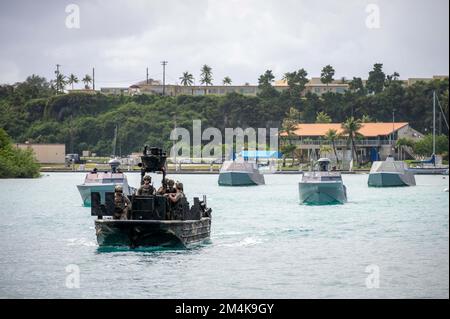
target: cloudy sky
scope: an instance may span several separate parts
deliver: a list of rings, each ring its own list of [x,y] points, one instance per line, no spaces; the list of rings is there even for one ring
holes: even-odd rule
[[[162,79],[161,61],[167,60],[167,83],[177,83],[183,71],[190,71],[197,80],[202,64],[209,64],[213,69],[214,83],[219,84],[224,76],[230,76],[234,84],[257,83],[258,76],[270,68],[279,79],[286,72],[304,68],[313,76],[318,76],[322,67],[328,63],[336,68],[336,78],[358,76],[365,77],[375,62],[384,63],[386,73],[400,72],[402,78],[413,77],[429,77],[436,74],[449,75],[449,0],[183,0],[41,0],[0,0],[0,83],[12,83],[23,80],[30,74],[38,74],[50,78],[54,76],[55,65],[60,63],[63,74],[75,73],[80,78],[96,66],[96,87],[126,86],[144,79],[147,66],[151,78]],[[74,22],[72,12],[66,13],[66,6],[76,4],[80,10],[79,28],[67,28],[66,21]],[[377,29],[377,12],[371,4],[375,4],[379,11],[379,24]]]

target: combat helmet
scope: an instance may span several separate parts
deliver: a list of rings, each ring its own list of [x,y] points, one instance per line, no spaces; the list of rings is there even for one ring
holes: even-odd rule
[[[117,192],[122,193],[123,191],[123,187],[120,185],[116,185],[115,188],[115,192]]]
[[[147,181],[151,182],[151,176],[150,175],[146,175],[143,177],[143,181],[149,180]]]

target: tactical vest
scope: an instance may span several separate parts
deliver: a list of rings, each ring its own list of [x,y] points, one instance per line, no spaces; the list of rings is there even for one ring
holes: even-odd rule
[[[183,216],[184,212],[189,206],[185,196],[183,193],[181,193],[182,195],[179,200],[175,203],[174,202],[172,210],[174,219],[179,220],[183,219]]]
[[[140,188],[139,192],[140,196],[148,196],[153,195],[154,191],[154,189],[152,185],[147,185],[149,186],[144,185]]]
[[[120,209],[123,210],[125,207],[125,200],[123,196],[124,195],[115,195],[114,198],[115,205],[116,209]]]

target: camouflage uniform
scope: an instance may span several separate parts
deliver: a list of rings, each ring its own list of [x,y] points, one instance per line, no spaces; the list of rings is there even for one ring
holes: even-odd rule
[[[171,196],[170,205],[171,217],[170,215],[171,219],[176,219],[174,220],[182,219],[182,218],[184,207],[186,203],[186,198],[183,191],[183,184],[178,182],[176,185],[176,188],[175,193],[171,193],[171,194],[175,194],[175,196]]]
[[[163,195],[167,194],[176,193],[176,189],[172,186],[174,186],[174,181],[172,180],[166,180],[166,186],[162,186],[158,189],[158,193],[159,195]]]
[[[151,178],[149,175],[147,175],[143,177],[144,183],[138,190],[137,193],[138,196],[151,196],[155,194],[155,190],[153,186],[151,184],[150,186]],[[146,181],[148,181],[148,184],[145,184]]]
[[[129,199],[122,192],[122,188],[118,185],[115,192],[114,197],[115,208],[114,219],[125,220],[129,219],[129,215],[131,207],[131,203]]]
[[[151,185],[147,185],[143,184],[139,189],[137,193],[138,196],[149,196],[154,195],[155,191],[154,187]]]

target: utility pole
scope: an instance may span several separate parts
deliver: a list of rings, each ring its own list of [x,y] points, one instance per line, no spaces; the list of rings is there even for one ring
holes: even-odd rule
[[[392,114],[392,142],[391,147],[393,155],[394,158],[395,156],[395,125],[395,109],[393,109]]]
[[[148,66],[146,69],[146,83],[148,86],[149,82],[149,79]]]
[[[174,152],[174,158],[175,166],[175,170],[178,171],[177,158],[177,152]],[[176,113],[174,113],[174,129],[176,133],[177,127],[177,120]],[[175,149],[175,139],[173,142],[173,149]]]
[[[163,96],[165,96],[165,68],[168,63],[168,61],[162,61],[161,63],[163,67]]]
[[[69,131],[70,129],[70,151],[72,155],[74,152],[74,145],[73,130],[73,126],[72,124],[73,118],[72,114],[70,117],[70,121],[69,123],[70,127]]]
[[[92,71],[92,77],[93,89],[95,92],[95,68],[93,68]]]
[[[60,73],[59,69],[61,65],[60,64],[56,64],[56,68],[57,68],[55,72],[56,76],[56,94],[60,93],[59,92],[59,90],[58,77]]]

